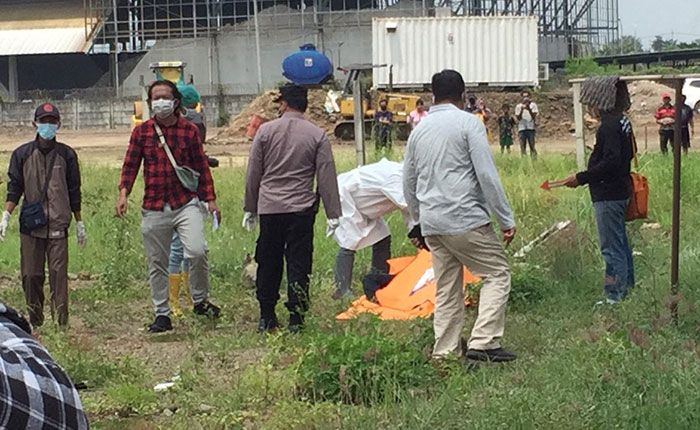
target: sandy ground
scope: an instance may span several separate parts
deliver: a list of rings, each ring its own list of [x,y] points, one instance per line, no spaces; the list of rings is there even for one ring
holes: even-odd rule
[[[130,136],[130,130],[125,128],[113,130],[90,129],[82,130],[60,130],[58,139],[74,148],[77,152],[82,163],[87,163],[111,166],[121,166]],[[222,166],[239,166],[244,164],[249,151],[249,144],[239,145],[205,145],[207,154],[217,157],[220,161]],[[19,145],[33,139],[31,130],[24,131],[19,129],[0,130],[0,154],[7,156]]]
[[[87,162],[102,165],[117,167],[121,165],[128,143],[130,132],[128,128],[113,130],[90,129],[82,130],[60,130],[59,139],[76,149],[82,162]],[[250,148],[249,142],[231,145],[218,145],[206,144],[205,149],[207,154],[219,158],[222,167],[232,167],[244,165]],[[0,128],[0,155],[8,156],[16,147],[32,138],[32,130]],[[540,153],[575,153],[575,138],[571,135],[565,135],[557,139],[538,139],[537,148]],[[637,130],[637,137],[640,151],[658,151],[658,136],[655,129]],[[694,139],[692,147],[696,148],[700,143],[700,135]],[[593,136],[587,136],[586,144],[593,146]],[[348,144],[342,144],[337,147],[351,150],[352,146]],[[216,135],[218,129],[211,129],[211,136]],[[515,153],[519,152],[516,144],[511,150]],[[494,151],[498,151],[498,146],[493,144]]]

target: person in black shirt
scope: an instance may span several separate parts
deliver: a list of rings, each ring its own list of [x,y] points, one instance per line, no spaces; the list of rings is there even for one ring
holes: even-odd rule
[[[691,136],[694,136],[694,121],[693,117],[694,113],[693,108],[692,108],[686,104],[686,97],[684,94],[681,99],[682,103],[681,116],[681,142],[683,151],[685,155],[687,155],[691,140]]]
[[[502,105],[502,115],[498,119],[501,154],[502,154],[506,151],[510,154],[513,141],[513,130],[516,125],[514,118],[510,114],[510,107],[507,103]]]
[[[391,147],[391,132],[393,120],[393,113],[387,109],[388,103],[386,99],[380,101],[379,106],[380,107],[375,114],[375,128],[377,143],[377,149]]]
[[[588,184],[594,210],[599,236],[601,253],[605,262],[605,274],[604,291],[607,299],[598,303],[615,304],[625,298],[634,284],[634,270],[632,252],[625,229],[625,215],[631,193],[630,164],[634,154],[633,133],[630,121],[623,113],[630,108],[630,99],[626,83],[615,77],[595,77],[585,81],[582,90],[581,102],[588,105],[589,113],[601,121],[596,134],[596,144],[589,160],[588,169],[567,178],[566,185],[572,188]]]

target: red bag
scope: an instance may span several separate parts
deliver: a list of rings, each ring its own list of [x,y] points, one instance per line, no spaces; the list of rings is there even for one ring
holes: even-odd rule
[[[637,172],[631,172],[630,177],[632,190],[626,212],[626,221],[630,221],[638,219],[646,219],[648,215],[648,210],[649,188],[647,178]],[[632,132],[632,139],[635,169],[639,170],[637,155],[637,146],[634,134]]]
[[[649,190],[647,178],[636,172],[632,172],[630,176],[632,188],[632,192],[629,201],[626,213],[626,220],[629,221],[639,219],[646,219],[648,215],[648,206]]]

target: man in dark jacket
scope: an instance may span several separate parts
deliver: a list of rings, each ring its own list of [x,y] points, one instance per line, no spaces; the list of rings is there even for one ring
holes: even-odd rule
[[[67,276],[68,258],[67,232],[73,215],[77,223],[77,237],[79,245],[83,246],[86,240],[86,230],[81,218],[81,182],[77,154],[72,148],[55,140],[56,133],[60,126],[60,115],[58,109],[50,103],[44,103],[36,109],[33,123],[37,131],[35,139],[17,148],[12,154],[8,173],[9,177],[7,199],[0,226],[0,240],[4,240],[10,217],[20,199],[24,197],[22,211],[20,215],[21,265],[22,282],[31,323],[37,327],[43,324],[45,264],[48,259],[52,317],[56,317],[59,325],[64,326],[68,323],[68,280]],[[43,222],[37,222],[36,217],[30,219],[27,215],[29,207],[40,202],[43,210]]]
[[[588,184],[593,204],[599,236],[601,252],[606,265],[604,288],[607,304],[615,304],[625,298],[635,283],[632,253],[625,229],[625,215],[631,193],[630,164],[634,154],[633,133],[631,123],[624,113],[631,105],[626,83],[615,77],[599,77],[587,80],[583,85],[581,101],[589,106],[589,112],[600,119],[600,125],[596,134],[596,143],[588,164],[588,169],[571,176],[567,180],[566,185],[572,188]]]

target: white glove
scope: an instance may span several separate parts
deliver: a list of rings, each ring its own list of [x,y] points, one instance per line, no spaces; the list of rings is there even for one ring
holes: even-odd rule
[[[79,246],[82,248],[85,246],[87,239],[87,234],[84,222],[82,221],[78,221],[76,225],[77,241]]]
[[[334,219],[329,219],[327,220],[327,224],[326,237],[332,237],[339,225],[339,219],[337,218],[332,218]]]
[[[4,241],[9,223],[9,222],[11,215],[8,211],[4,211],[2,215],[2,219],[0,222],[0,241]]]
[[[249,212],[245,212],[244,215],[242,225],[246,230],[250,232],[254,231],[256,227],[258,222],[257,215],[253,213]]]

